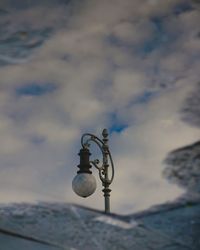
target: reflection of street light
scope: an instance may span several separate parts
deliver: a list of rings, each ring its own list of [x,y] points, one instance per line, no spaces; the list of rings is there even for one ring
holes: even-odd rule
[[[96,136],[92,134],[87,133],[82,135],[81,142],[82,148],[79,153],[80,159],[80,163],[78,166],[79,170],[72,183],[72,188],[76,194],[82,197],[87,197],[94,193],[96,189],[96,181],[90,169],[92,167],[91,164],[99,171],[99,176],[101,181],[104,188],[103,191],[105,199],[105,213],[110,213],[110,195],[111,189],[109,189],[109,185],[112,183],[114,176],[114,166],[111,154],[108,145],[108,133],[105,128],[102,133],[103,139],[100,139]],[[101,162],[97,159],[92,161],[89,160],[90,154],[89,148],[90,146],[89,142],[94,142],[98,146],[102,153],[103,158],[101,166],[97,165]],[[111,176],[110,179],[108,173],[109,167],[109,160],[111,165]]]

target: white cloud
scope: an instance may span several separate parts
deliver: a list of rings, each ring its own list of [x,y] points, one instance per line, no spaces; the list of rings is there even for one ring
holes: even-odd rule
[[[154,29],[153,25],[149,22],[149,20],[142,19],[142,20],[135,22],[129,23],[131,22],[121,22],[116,25],[113,30],[113,35],[114,35],[123,42],[124,42],[133,46],[145,41],[146,39],[150,39],[154,30]]]

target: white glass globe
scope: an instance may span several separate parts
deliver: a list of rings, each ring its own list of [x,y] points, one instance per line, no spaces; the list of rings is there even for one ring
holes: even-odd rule
[[[72,182],[72,187],[75,193],[80,196],[85,198],[86,197],[87,197],[94,193],[96,189],[96,181],[95,177],[91,174],[85,173],[80,173],[75,176]]]

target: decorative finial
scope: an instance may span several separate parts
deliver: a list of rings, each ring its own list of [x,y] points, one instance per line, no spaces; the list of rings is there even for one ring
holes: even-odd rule
[[[108,130],[107,129],[103,129],[102,136],[105,138],[109,137],[108,136]]]

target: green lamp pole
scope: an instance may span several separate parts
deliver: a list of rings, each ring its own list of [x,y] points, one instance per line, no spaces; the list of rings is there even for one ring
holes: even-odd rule
[[[102,133],[103,138],[101,139],[94,135],[89,133],[82,134],[81,141],[82,148],[79,153],[80,159],[80,163],[78,166],[79,169],[72,183],[72,187],[75,193],[80,196],[85,198],[93,194],[96,189],[96,181],[90,169],[94,166],[98,170],[100,179],[104,188],[103,188],[102,192],[104,193],[105,205],[105,213],[110,213],[110,194],[111,190],[109,187],[113,180],[114,176],[114,166],[111,154],[109,149],[108,142],[108,132],[105,128]],[[89,158],[91,154],[89,150],[90,143],[95,143],[99,148],[102,154],[102,162],[100,167],[100,161],[97,159],[91,161]],[[109,170],[111,173],[109,178]]]

